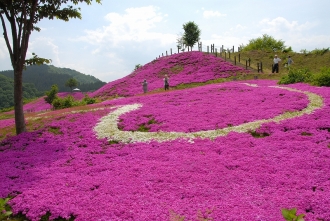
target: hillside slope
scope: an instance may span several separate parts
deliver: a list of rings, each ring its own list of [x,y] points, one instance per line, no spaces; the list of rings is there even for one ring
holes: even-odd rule
[[[145,78],[148,83],[148,90],[151,91],[163,88],[163,79],[166,74],[170,77],[170,86],[176,86],[182,84],[201,82],[222,78],[226,78],[247,72],[243,67],[235,66],[231,63],[226,61],[222,58],[217,57],[212,54],[205,54],[201,52],[194,51],[192,52],[188,52],[171,55],[172,56],[162,57],[143,66],[125,77],[109,83],[98,90],[91,94],[91,96],[98,97],[103,96],[107,97],[114,96],[131,96],[142,93],[142,82]]]
[[[7,77],[1,74],[0,75],[0,109],[5,108],[12,107],[14,104],[14,92],[13,94],[14,88],[14,84],[13,79]],[[23,98],[27,99],[31,99],[37,97],[41,95],[39,91],[37,90],[33,84],[27,83],[23,83]]]
[[[27,69],[23,71],[23,82],[30,83],[34,84],[37,89],[42,92],[49,90],[53,84],[57,84],[59,88],[59,91],[68,91],[71,89],[64,86],[67,80],[73,77],[78,81],[82,88],[86,87],[86,90],[95,90],[103,86],[106,83],[101,81],[93,76],[84,74],[74,70],[66,68],[59,68],[52,65],[35,65],[27,67]],[[0,74],[13,79],[13,70],[7,71],[1,71]]]

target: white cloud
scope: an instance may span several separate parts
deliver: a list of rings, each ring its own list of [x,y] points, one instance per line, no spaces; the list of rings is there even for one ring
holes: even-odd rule
[[[3,58],[9,57],[8,49],[7,48],[4,38],[0,38],[0,59],[5,59]]]
[[[266,19],[264,19],[258,23],[261,25],[260,26],[262,27],[262,31],[265,33],[269,33],[286,32],[299,32],[306,31],[314,27],[317,24],[313,23],[307,22],[303,24],[300,24],[296,21],[289,22],[289,21],[282,17],[278,17],[272,20]]]
[[[263,34],[267,34],[272,36],[276,39],[280,39],[285,41],[285,46],[292,46],[293,50],[298,52],[302,49],[312,50],[316,48],[322,48],[326,47],[330,45],[330,36],[322,35],[318,35],[313,33],[312,29],[318,25],[316,22],[310,22],[300,23],[296,21],[289,21],[281,16],[271,20],[269,19],[264,19],[259,22],[261,29],[260,37]]]
[[[53,39],[44,37],[39,37],[32,41],[30,41],[28,50],[26,58],[28,58],[32,56],[32,53],[34,53],[38,55],[38,57],[40,57],[53,60],[52,61],[52,64],[56,66],[60,66],[61,65],[61,61],[59,55],[59,47],[55,44]]]
[[[127,42],[147,42],[153,40],[157,40],[163,45],[167,45],[171,44],[176,41],[176,36],[172,34],[169,34],[152,31],[157,25],[165,22],[164,19],[169,15],[158,12],[159,8],[152,6],[146,6],[148,7],[133,8],[129,8],[125,10],[125,14],[114,13],[110,13],[105,16],[105,20],[109,22],[109,25],[105,26],[96,30],[87,30],[85,31],[87,35],[80,38],[79,39],[90,43],[96,45],[100,45],[106,43],[111,45],[117,47]]]
[[[224,14],[223,14],[217,11],[207,10],[206,9],[203,13],[203,15],[205,18],[220,17],[224,17],[228,15]]]

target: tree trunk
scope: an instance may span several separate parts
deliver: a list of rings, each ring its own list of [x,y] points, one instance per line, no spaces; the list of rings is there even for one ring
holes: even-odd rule
[[[23,70],[22,69],[18,67],[14,67],[14,102],[15,118],[16,134],[18,134],[22,133],[26,131],[26,127],[25,123],[23,107],[23,97],[22,74]]]

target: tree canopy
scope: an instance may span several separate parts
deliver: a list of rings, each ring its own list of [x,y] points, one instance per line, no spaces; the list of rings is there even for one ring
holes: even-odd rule
[[[183,25],[184,33],[182,37],[182,40],[185,45],[192,48],[195,44],[197,42],[201,39],[200,38],[201,31],[197,25],[193,22],[190,21],[184,24]]]
[[[283,51],[286,49],[285,42],[282,40],[277,40],[271,36],[267,35],[268,34],[264,34],[262,35],[264,36],[249,40],[249,43],[245,46],[243,46],[243,51],[259,50],[268,51],[272,51],[274,52],[279,51]]]
[[[70,80],[69,78],[65,84],[66,87],[70,87],[72,93],[73,87],[77,87],[78,85],[78,81],[76,79],[72,78],[70,78]]]
[[[28,49],[30,34],[31,36],[32,31],[40,31],[40,29],[35,25],[43,19],[52,19],[56,18],[64,21],[68,21],[72,18],[82,18],[78,8],[74,8],[70,3],[74,5],[85,2],[89,5],[93,0],[14,0],[0,0],[0,19],[3,29],[4,38],[9,54],[14,71],[14,97],[15,121],[16,133],[19,134],[27,130],[26,129],[23,108],[23,90],[22,73],[25,65],[49,63],[50,59],[40,58],[34,53],[32,58],[26,60],[26,54]],[[95,0],[97,3],[101,3],[101,0]]]

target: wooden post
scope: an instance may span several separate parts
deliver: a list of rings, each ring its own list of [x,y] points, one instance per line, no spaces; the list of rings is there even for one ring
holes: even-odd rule
[[[257,70],[259,74],[260,68],[259,63],[257,63]]]
[[[228,52],[229,60],[230,58],[230,54],[231,54],[229,50]]]
[[[167,49],[166,51],[166,56],[168,56]]]
[[[179,52],[180,46],[177,46],[178,50],[178,54]]]
[[[234,56],[234,63],[236,66],[236,56]]]
[[[217,48],[215,48],[215,53],[217,58]]]
[[[246,71],[248,68],[248,60],[246,60]]]
[[[225,62],[226,60],[226,52],[224,52],[225,58]]]
[[[162,52],[162,58],[164,56]]]
[[[261,73],[263,73],[262,62],[260,62],[260,67]]]
[[[207,46],[207,53],[209,53],[209,46]]]
[[[172,55],[172,47],[170,50],[170,54]]]
[[[233,45],[232,52],[233,54],[234,52],[234,47]]]
[[[248,61],[249,63],[249,68],[250,66],[251,58],[250,60],[250,57]]]
[[[224,46],[222,44],[222,53],[224,50]]]

